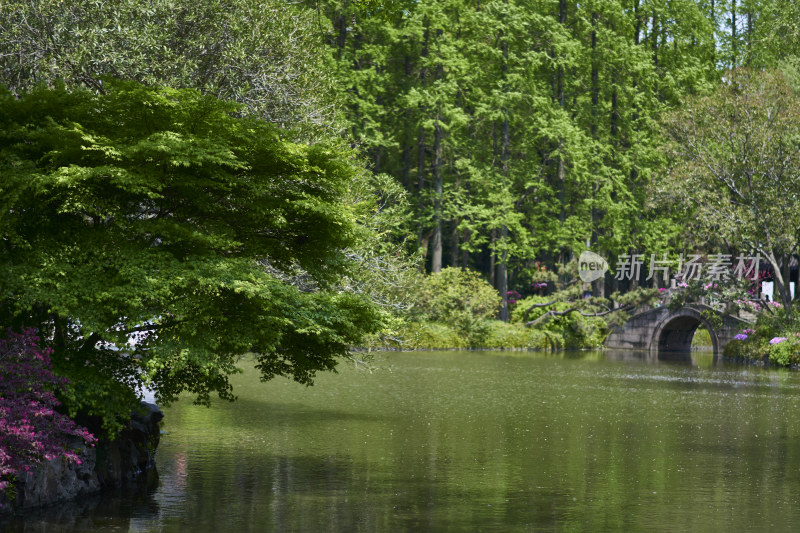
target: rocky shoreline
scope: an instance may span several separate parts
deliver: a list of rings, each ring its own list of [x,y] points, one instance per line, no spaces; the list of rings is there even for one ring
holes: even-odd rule
[[[155,464],[155,454],[160,438],[160,423],[164,415],[154,403],[142,402],[139,410],[133,412],[125,428],[114,441],[99,441],[95,447],[87,447],[81,442],[75,442],[75,448],[80,450],[81,465],[77,465],[60,458],[45,462],[26,476],[21,476],[16,483],[16,497],[8,502],[0,495],[0,514],[10,514],[73,499],[107,490],[120,489],[137,484],[152,486],[157,483],[158,476]]]

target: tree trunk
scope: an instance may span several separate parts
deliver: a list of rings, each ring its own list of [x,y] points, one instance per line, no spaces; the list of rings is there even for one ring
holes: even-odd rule
[[[737,65],[737,44],[736,42],[737,38],[737,27],[736,12],[737,2],[736,0],[732,0],[731,5],[731,55],[732,69],[736,69]]]
[[[497,275],[498,287],[501,297],[500,320],[507,322],[509,318],[508,299],[508,250],[509,230],[505,224],[501,227],[500,241],[504,248],[500,256]],[[509,109],[503,108],[504,118],[501,129],[501,170],[505,184],[509,185],[510,131]],[[503,89],[506,90],[509,51],[505,33],[501,30],[501,39],[500,43],[503,60],[501,77],[503,82]]]
[[[771,251],[768,253],[764,254],[772,267],[774,276],[774,287],[780,295],[783,304],[787,311],[791,310],[792,301],[790,297],[791,295],[788,284],[785,280],[789,277],[784,278],[782,271],[782,266],[777,260]],[[773,291],[773,300],[775,300],[774,295]]]
[[[784,255],[782,259],[782,275],[783,281],[785,285],[785,289],[784,302],[789,302],[789,307],[791,306],[792,294],[791,296],[790,273],[790,264],[791,256]]]
[[[458,232],[459,219],[452,220],[452,228],[450,238],[450,243],[451,248],[450,253],[450,266],[454,267],[458,266],[459,260],[459,230]]]
[[[382,157],[382,151],[383,153],[382,147],[379,146],[375,148],[375,155],[374,159],[375,159],[373,171],[376,175],[380,173],[380,169]]]
[[[504,249],[500,255],[500,260],[497,266],[497,289],[500,294],[502,299],[499,319],[507,322],[509,318],[508,301],[508,270],[507,266],[508,252]],[[504,225],[501,229],[501,241],[506,241],[508,238],[508,228]]]
[[[337,55],[339,60],[341,60],[344,50],[346,42],[347,28],[347,18],[344,14],[337,17],[338,36],[337,37]]]
[[[746,66],[750,65],[752,61],[752,51],[753,29],[753,18],[752,7],[750,7],[751,12],[750,10],[747,14],[747,47]]]
[[[597,57],[597,29],[596,27],[599,17],[598,13],[594,12],[591,15],[592,24],[591,39],[591,79],[592,101],[592,119],[590,127],[592,138],[596,138],[598,109],[599,103],[599,71]]]
[[[422,217],[425,209],[424,193],[425,189],[425,173],[426,133],[423,125],[420,123],[418,138],[418,160],[417,179],[419,216]],[[422,249],[423,259],[423,272],[424,270],[424,259],[427,253],[429,238],[422,238],[426,231],[425,227],[421,227],[419,231],[420,239],[419,245]],[[424,22],[425,28],[424,33],[423,46],[420,55],[423,58],[427,57],[429,36],[428,21],[426,16]],[[427,68],[423,65],[420,69],[420,83],[423,88],[426,87]],[[424,117],[426,113],[425,106],[420,106],[420,117]]]
[[[490,266],[489,270],[490,274],[490,283],[493,287],[497,288],[496,279],[496,261],[495,248],[497,240],[497,232],[496,228],[491,230],[490,239],[491,243],[490,248]]]
[[[619,117],[618,104],[618,95],[616,85],[614,85],[612,90],[611,101],[611,129],[611,135],[616,138],[618,131],[618,121]]]
[[[565,220],[565,167],[562,155],[560,153],[557,157],[557,181],[559,204],[559,220],[562,224]],[[565,92],[564,71],[563,66],[559,65],[557,76],[557,82],[556,86],[557,90],[557,100],[561,109],[565,109]],[[567,4],[566,0],[559,0],[559,21],[562,26],[566,26],[567,16]]]
[[[717,24],[716,19],[715,4],[715,0],[711,0],[710,6],[711,10],[712,37],[711,65],[716,65],[716,42],[717,44],[716,34]]]
[[[455,219],[451,221],[450,246],[450,258],[449,265],[453,267],[457,267],[459,263],[459,255],[460,241],[459,243],[460,234],[459,229],[460,217],[455,217]],[[459,178],[456,178],[453,191],[458,192],[461,187],[461,182]]]
[[[409,190],[410,184],[410,178],[411,156],[412,148],[409,144],[404,142],[402,150],[402,159],[403,163],[402,170],[402,180],[403,186],[405,190]]]
[[[653,11],[652,22],[652,29],[651,36],[652,40],[651,44],[653,53],[653,62],[655,67],[658,68],[658,21],[657,14]]]
[[[413,147],[413,140],[409,134],[411,130],[410,126],[411,116],[410,110],[406,108],[403,113],[404,118],[403,125],[402,165],[402,182],[405,190],[410,191],[410,181],[411,155]],[[404,61],[404,69],[406,77],[410,77],[412,73],[411,57],[405,54]]]
[[[424,195],[425,185],[425,173],[426,133],[424,127],[420,125],[418,136],[418,145],[417,149],[418,153],[417,181],[418,201],[418,208],[419,216],[422,217],[425,209]],[[423,257],[427,252],[427,240],[423,241],[422,237],[426,230],[423,226],[419,228],[419,244],[423,251]]]
[[[461,253],[461,265],[464,269],[468,268],[469,262],[469,253],[466,248],[462,248]],[[462,242],[468,242],[470,235],[470,231],[465,228],[463,237]]]
[[[420,236],[421,262],[420,269],[424,274],[427,257],[429,247],[429,243],[432,236],[432,231],[428,231],[427,233],[421,233]]]
[[[508,250],[505,249],[501,252],[497,275],[498,279],[498,289],[501,295],[502,299],[500,314],[500,319],[507,322],[509,318],[508,299]],[[502,165],[501,169],[505,180],[508,181],[509,177],[510,135],[510,123],[507,109],[506,114],[502,127],[502,142],[501,161]],[[501,235],[500,240],[503,245],[507,246],[509,235],[508,227],[504,224],[501,228]],[[507,48],[504,48],[504,54],[507,59]],[[506,67],[504,64],[504,73]]]
[[[434,157],[433,166],[434,188],[434,231],[432,247],[432,272],[437,273],[441,271],[442,267],[442,255],[443,251],[442,240],[442,197],[443,187],[441,171],[441,152],[442,130],[440,122],[440,116],[437,115],[434,130]]]

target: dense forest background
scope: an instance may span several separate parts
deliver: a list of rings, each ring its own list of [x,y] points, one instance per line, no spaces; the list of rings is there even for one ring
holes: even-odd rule
[[[445,266],[478,269],[506,299],[510,290],[531,294],[534,284],[554,280],[559,269],[587,247],[612,262],[619,255],[633,252],[659,255],[699,249],[735,252],[733,245],[693,229],[692,213],[653,201],[648,191],[659,181],[665,161],[662,117],[688,97],[712,92],[727,71],[740,68],[779,69],[793,79],[799,50],[800,7],[790,1],[594,0],[577,4],[563,0],[422,0],[406,2],[309,1],[337,65],[338,87],[345,95],[348,132],[367,156],[372,173],[388,175],[405,189],[409,206],[402,217],[398,214],[392,238],[405,241],[409,251],[418,253],[423,270],[437,273]],[[616,281],[610,278],[592,287],[597,297],[618,289]]]

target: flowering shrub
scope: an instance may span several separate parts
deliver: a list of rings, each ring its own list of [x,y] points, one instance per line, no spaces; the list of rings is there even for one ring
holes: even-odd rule
[[[760,304],[756,301],[747,300],[743,299],[736,299],[735,302],[740,308],[754,312],[759,312],[762,308]]]
[[[790,340],[785,337],[775,337],[770,342],[769,355],[770,361],[779,365],[786,366],[800,362],[800,345],[795,338]]]
[[[740,308],[754,312],[760,312],[764,306],[760,303],[758,301],[742,299],[736,299],[735,302]],[[784,307],[780,302],[771,301],[764,304],[774,309],[781,309]]]
[[[747,328],[743,330],[738,334],[734,336],[734,340],[738,340],[743,341],[747,340],[755,331],[751,328]]]
[[[50,369],[50,349],[40,350],[37,344],[39,340],[29,329],[21,334],[10,332],[5,340],[0,340],[0,492],[13,497],[12,483],[18,473],[29,471],[37,463],[59,457],[81,464],[78,455],[67,447],[71,439],[77,438],[92,446],[96,441],[95,437],[66,416],[53,410],[59,405],[54,393],[67,383],[66,379],[54,376]]]

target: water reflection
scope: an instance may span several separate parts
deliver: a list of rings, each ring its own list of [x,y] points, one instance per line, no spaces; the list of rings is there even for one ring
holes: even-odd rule
[[[216,403],[210,410],[181,402],[166,411],[165,429],[158,455],[161,483],[156,492],[118,507],[73,508],[60,530],[41,528],[34,517],[15,522],[20,531],[373,531],[525,531],[548,530],[635,531],[714,531],[751,529],[790,530],[800,514],[800,423],[795,415],[800,404],[800,382],[796,374],[715,363],[711,354],[693,352],[690,362],[665,361],[630,352],[578,352],[558,354],[431,352],[378,355],[371,373],[343,366],[339,375],[321,376],[316,386],[308,389],[284,380],[261,385],[253,372],[237,377],[238,403]]]
[[[138,531],[131,526],[135,520],[142,518],[148,520],[159,516],[160,512],[156,489],[149,489],[144,485],[121,490],[115,490],[83,497],[70,502],[29,511],[21,515],[0,519],[0,531],[8,533],[67,533],[91,531],[95,532],[114,531]]]

